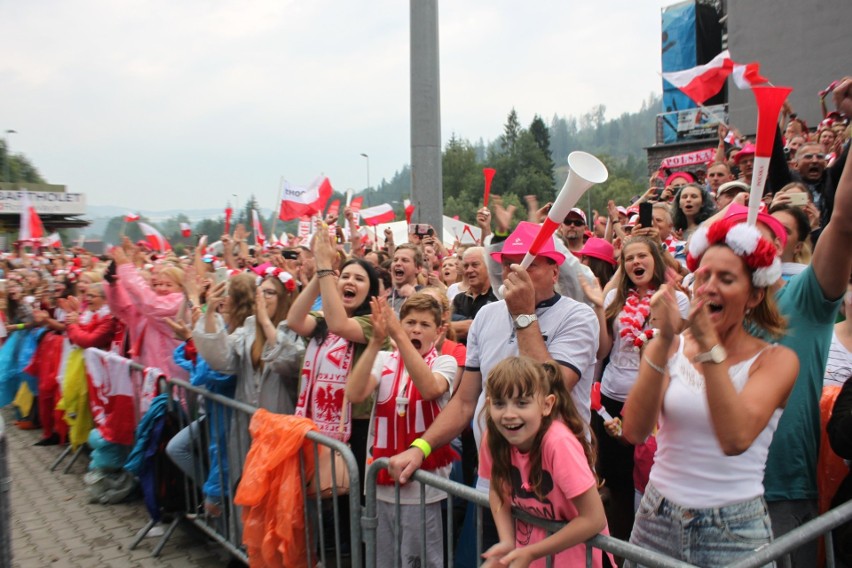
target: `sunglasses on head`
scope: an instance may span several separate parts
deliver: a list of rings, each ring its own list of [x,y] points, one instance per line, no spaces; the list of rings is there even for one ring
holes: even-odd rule
[[[825,158],[825,154],[821,153],[807,153],[802,156],[802,158],[810,160],[811,159],[824,160]]]
[[[566,218],[563,222],[563,224],[571,226],[580,227],[586,224],[585,223],[585,222],[580,219],[572,219]]]

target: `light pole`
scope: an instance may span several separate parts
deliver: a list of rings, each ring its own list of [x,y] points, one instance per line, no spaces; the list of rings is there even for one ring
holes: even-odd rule
[[[367,190],[367,192],[369,196],[370,184],[370,164],[369,155],[365,153],[361,153],[360,156],[364,157],[366,160],[367,185],[366,192]]]
[[[5,140],[5,144],[4,173],[4,180],[7,182],[11,182],[10,175],[10,164],[11,156],[9,139],[11,134],[17,133],[16,131],[8,128],[5,132],[6,136]]]
[[[239,198],[238,194],[235,193],[231,196],[235,198],[235,209],[237,213],[237,216],[234,222],[236,226],[239,222],[240,209],[239,206]]]

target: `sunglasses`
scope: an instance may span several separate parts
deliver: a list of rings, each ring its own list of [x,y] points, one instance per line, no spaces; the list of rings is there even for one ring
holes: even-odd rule
[[[825,158],[825,154],[821,153],[807,153],[802,156],[802,158],[809,160],[813,159],[820,160],[824,160]]]
[[[586,224],[585,223],[585,222],[579,219],[568,219],[566,218],[563,222],[563,224],[570,226],[580,227]]]

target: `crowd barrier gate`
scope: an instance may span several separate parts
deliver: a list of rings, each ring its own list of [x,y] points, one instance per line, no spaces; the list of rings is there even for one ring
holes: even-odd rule
[[[778,560],[782,560],[782,565],[789,562],[788,554],[800,545],[825,535],[826,551],[832,551],[831,529],[852,520],[852,502],[848,502],[778,538],[749,557],[733,564],[730,568],[757,568]],[[421,513],[425,515],[425,486],[431,486],[447,493],[447,511],[453,511],[453,499],[458,498],[474,503],[476,511],[476,549],[478,559],[483,551],[482,532],[482,509],[489,509],[488,496],[468,486],[449,480],[426,471],[417,470],[412,478],[421,483]],[[596,548],[652,568],[696,568],[692,565],[609,536],[599,534],[587,541],[586,567],[592,566],[592,549]],[[366,474],[366,501],[362,520],[366,554],[367,567],[372,568],[376,565],[377,489],[377,478],[379,471],[388,467],[388,458],[374,460]],[[549,521],[535,517],[513,508],[513,515],[546,530],[550,534],[560,529],[565,523]],[[448,513],[445,540],[448,550],[448,567],[453,567],[453,515]],[[395,566],[401,566],[399,524],[397,520],[394,550]],[[420,533],[421,556],[425,556],[425,526]],[[828,552],[826,559],[826,568],[834,568],[834,555]],[[547,567],[553,566],[552,558],[548,558]]]
[[[249,424],[256,408],[177,379],[167,379],[165,387],[170,394],[169,402],[174,411],[181,400],[186,401],[186,412],[177,412],[182,433],[188,428],[191,462],[184,483],[185,511],[176,513],[152,552],[153,557],[159,555],[180,523],[188,522],[226,549],[233,556],[247,563],[248,558],[242,544],[242,527],[240,507],[233,502],[239,478],[233,472],[241,472],[250,445]],[[362,542],[361,527],[360,477],[354,455],[346,444],[312,431],[307,434],[316,464],[320,446],[326,446],[333,452],[341,454],[353,489],[348,496],[338,496],[335,489],[333,498],[323,500],[320,495],[308,496],[304,458],[300,456],[305,526],[310,528],[305,534],[308,565],[330,566],[327,556],[333,555],[336,567],[344,565],[346,546],[350,545],[349,566],[361,568],[360,548],[350,544]],[[218,514],[205,505],[202,489],[211,469],[209,450],[211,436],[215,436],[219,448],[226,446],[227,458],[220,449],[215,456],[219,486],[223,489]],[[134,549],[157,524],[152,520],[138,532],[130,548]],[[348,500],[349,522],[343,523],[341,499]],[[342,529],[348,523],[349,535],[343,534]],[[315,474],[315,484],[319,485],[319,470]],[[215,425],[223,427],[218,432]]]
[[[197,424],[195,419],[204,414],[207,424],[227,423],[227,432],[228,459],[241,472],[250,442],[248,427],[256,408],[177,379],[165,379],[161,385],[161,392],[168,392],[171,409],[185,406],[185,412],[178,412],[181,430],[196,424],[196,436],[190,436],[191,474],[186,476],[183,492],[186,509],[176,513],[151,554],[158,557],[180,523],[189,522],[237,558],[248,561],[241,539],[240,512],[233,499],[238,479],[224,477],[222,451],[216,454],[220,487],[228,487],[227,496],[222,502],[221,515],[215,516],[205,508],[201,489],[208,469],[210,430],[204,422]],[[316,553],[317,557],[308,559],[311,565],[321,562],[323,566],[330,566],[326,555],[333,554],[336,567],[344,565],[346,544],[350,549],[348,564],[354,568],[362,568],[361,548],[351,543],[363,543],[367,568],[375,567],[377,516],[376,483],[378,472],[387,468],[387,457],[373,461],[367,471],[365,504],[362,509],[359,490],[354,489],[347,495],[324,500],[318,495],[308,497],[304,460],[300,460],[306,526],[312,527],[305,535],[308,554]],[[745,559],[732,564],[731,568],[756,568],[778,560],[781,566],[789,566],[789,553],[805,543],[823,536],[825,540],[826,567],[835,568],[831,530],[852,520],[852,502],[848,502],[782,536]],[[688,568],[692,565],[641,548],[610,536],[598,535],[587,541],[587,566],[591,565],[592,549],[597,548],[653,568]],[[489,507],[487,496],[472,488],[425,471],[416,471],[413,479],[448,493],[447,509],[452,512],[454,498],[472,502],[476,510],[476,551],[482,553],[481,510]],[[0,416],[0,567],[11,564],[9,477],[5,426]],[[346,444],[310,431],[307,436],[317,461],[319,447],[324,446],[341,455],[349,474],[351,488],[360,488],[359,470],[353,454]],[[551,533],[560,529],[563,524],[533,517],[515,509],[514,515]],[[448,567],[453,565],[453,515],[447,514]],[[130,549],[135,548],[157,523],[151,521],[137,533]],[[349,542],[345,541],[341,498],[348,502]],[[54,470],[70,452],[70,446],[62,452],[50,468]],[[81,446],[65,469],[65,474],[84,450]],[[393,553],[398,563],[400,547],[397,538]],[[421,547],[425,547],[424,530],[420,535]],[[144,370],[143,366],[130,362],[135,370]],[[315,484],[320,484],[317,470]],[[426,495],[422,489],[421,504]]]

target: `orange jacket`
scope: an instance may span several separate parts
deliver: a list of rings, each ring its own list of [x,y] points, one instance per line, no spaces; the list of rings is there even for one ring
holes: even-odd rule
[[[242,477],[235,496],[235,503],[243,507],[243,543],[246,545],[251,567],[307,567],[302,483],[300,478],[299,449],[305,456],[308,475],[313,469],[312,442],[305,439],[306,432],[317,429],[311,420],[297,416],[277,414],[259,408],[251,419],[250,426],[252,444],[247,456]]]

